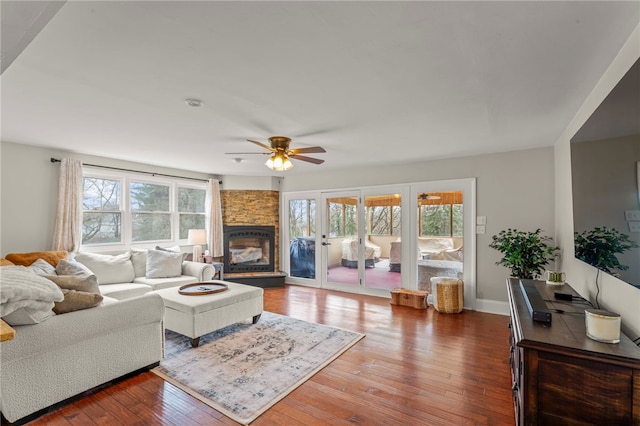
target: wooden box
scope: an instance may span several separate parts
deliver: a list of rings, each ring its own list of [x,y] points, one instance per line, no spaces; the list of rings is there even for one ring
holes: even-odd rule
[[[427,291],[416,291],[404,289],[400,288],[391,290],[391,299],[390,303],[393,305],[407,306],[412,307],[418,309],[427,309],[427,304],[426,300],[428,293]]]

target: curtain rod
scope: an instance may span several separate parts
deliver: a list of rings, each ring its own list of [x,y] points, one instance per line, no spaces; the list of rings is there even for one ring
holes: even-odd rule
[[[138,173],[146,174],[154,176],[158,176],[176,178],[198,181],[204,182],[208,182],[208,180],[181,176],[173,175],[151,172],[122,168],[100,165],[91,164],[87,163],[83,163],[83,165],[100,168],[122,171]],[[58,163],[62,160],[51,157],[50,159],[51,163]],[[222,185],[222,180],[218,182]]]

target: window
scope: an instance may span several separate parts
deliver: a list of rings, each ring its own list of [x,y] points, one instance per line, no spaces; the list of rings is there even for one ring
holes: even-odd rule
[[[187,239],[188,229],[205,229],[205,201],[206,195],[205,184],[186,182],[164,178],[148,177],[142,179],[137,175],[124,173],[96,171],[86,167],[83,179],[83,230],[82,245],[127,244],[135,243],[176,242]]]
[[[122,243],[122,237],[121,182],[119,180],[85,177],[83,180],[83,210],[82,243],[87,244],[116,243]]]
[[[428,205],[420,206],[420,236],[434,236],[459,237],[463,236],[463,204],[449,204],[447,205]]]
[[[329,233],[331,237],[348,236],[357,235],[358,232],[357,227],[357,219],[356,215],[357,211],[356,200],[355,198],[352,205],[350,202],[349,204],[341,202],[329,202],[329,218],[330,229]]]

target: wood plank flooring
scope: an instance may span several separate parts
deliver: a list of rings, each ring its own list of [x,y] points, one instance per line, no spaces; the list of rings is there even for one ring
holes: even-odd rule
[[[390,305],[389,299],[294,286],[265,290],[264,310],[306,320],[366,333],[365,338],[258,418],[252,425],[320,425],[324,424],[399,425],[514,425],[509,366],[508,317],[469,311],[458,314],[440,314],[431,307],[425,310]],[[234,425],[238,424],[164,381],[150,371],[93,391],[73,402],[32,421],[28,425]]]

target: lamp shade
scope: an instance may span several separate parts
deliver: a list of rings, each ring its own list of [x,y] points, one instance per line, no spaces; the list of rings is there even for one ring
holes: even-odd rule
[[[189,229],[188,232],[188,244],[197,245],[201,245],[206,244],[206,230],[204,229]]]

